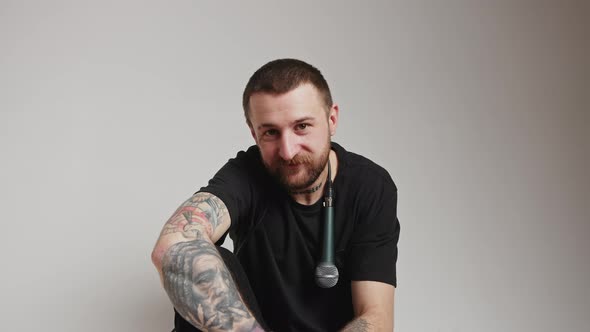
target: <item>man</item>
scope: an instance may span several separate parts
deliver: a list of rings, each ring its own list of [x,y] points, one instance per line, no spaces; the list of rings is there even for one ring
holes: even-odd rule
[[[399,223],[396,216],[397,190],[387,171],[362,156],[349,152],[330,140],[336,130],[339,114],[338,105],[334,104],[326,81],[316,68],[300,60],[282,59],[269,62],[253,74],[244,90],[243,105],[247,123],[256,144],[229,161],[206,186],[181,205],[165,225],[152,254],[152,258],[176,312],[176,330],[194,330],[191,325],[203,331],[261,331],[265,329],[276,331],[392,331]],[[334,263],[340,274],[337,284],[330,288],[321,288],[315,284],[314,271],[321,256],[323,244],[323,194],[332,181],[334,196]],[[236,259],[216,250],[215,243],[222,242],[227,232],[233,238]]]

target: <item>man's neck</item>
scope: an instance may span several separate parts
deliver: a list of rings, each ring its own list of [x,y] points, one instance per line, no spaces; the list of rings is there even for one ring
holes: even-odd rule
[[[311,194],[317,191],[322,188],[322,182],[320,182],[320,183],[307,189],[299,191],[290,191],[290,194],[293,195],[298,195]]]
[[[292,198],[298,203],[304,205],[311,205],[317,202],[323,195],[328,172],[328,164],[326,166],[314,184],[307,188],[299,191],[289,193]],[[329,157],[330,159],[332,180],[335,178],[338,165],[337,157],[334,151],[330,150]]]

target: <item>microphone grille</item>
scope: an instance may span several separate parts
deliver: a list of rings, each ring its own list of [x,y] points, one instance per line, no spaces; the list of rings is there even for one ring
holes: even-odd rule
[[[315,272],[315,277],[316,283],[319,287],[324,288],[330,288],[336,285],[338,281],[339,275],[337,267],[334,264],[322,262],[317,265]]]

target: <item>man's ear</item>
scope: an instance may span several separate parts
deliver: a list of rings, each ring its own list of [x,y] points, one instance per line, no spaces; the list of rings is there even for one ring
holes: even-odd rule
[[[330,136],[334,136],[335,135],[338,122],[339,110],[339,108],[337,104],[333,104],[331,108],[330,109],[328,117],[328,121]]]

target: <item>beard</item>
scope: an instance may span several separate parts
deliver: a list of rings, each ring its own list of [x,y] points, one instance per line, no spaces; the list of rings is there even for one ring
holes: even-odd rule
[[[274,178],[289,191],[301,191],[306,189],[315,183],[325,168],[328,161],[330,149],[330,142],[329,139],[325,147],[320,153],[318,157],[314,159],[313,155],[309,153],[298,153],[295,157],[288,161],[280,159],[274,168],[265,162],[266,167]]]

